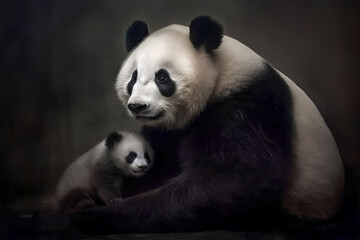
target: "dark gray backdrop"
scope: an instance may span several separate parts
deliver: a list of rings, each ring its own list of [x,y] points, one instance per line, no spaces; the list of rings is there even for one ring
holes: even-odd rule
[[[147,22],[151,31],[172,23],[188,25],[196,15],[209,15],[219,20],[224,26],[226,34],[242,41],[291,78],[306,91],[319,108],[337,140],[343,159],[349,171],[349,181],[353,187],[353,197],[357,196],[357,176],[359,167],[360,139],[359,55],[360,51],[359,18],[359,4],[348,1],[242,1],[235,0],[211,1],[200,0],[184,1],[157,0],[153,1],[79,1],[63,0],[23,1],[14,0],[0,2],[0,100],[1,167],[0,182],[0,193],[2,202],[7,204],[29,197],[33,198],[51,194],[61,173],[70,162],[105,137],[108,132],[117,129],[136,130],[140,127],[128,118],[115,94],[114,85],[118,70],[125,56],[124,33],[133,20],[140,19]]]

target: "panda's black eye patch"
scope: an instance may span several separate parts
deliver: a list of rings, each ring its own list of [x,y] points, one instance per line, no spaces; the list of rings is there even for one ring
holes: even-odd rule
[[[150,157],[148,153],[149,152],[145,152],[145,155],[144,155],[146,159],[148,162],[149,164],[151,160],[150,161]]]
[[[134,84],[135,85],[137,78],[137,70],[135,70],[132,75],[132,77],[130,81],[127,86],[127,90],[129,95],[131,95]]]
[[[137,156],[138,155],[134,152],[130,152],[125,158],[125,159],[127,163],[132,163],[134,161]]]
[[[175,82],[171,79],[169,74],[165,69],[161,69],[155,73],[155,81],[158,87],[161,94],[166,97],[169,97],[175,92],[176,86]]]

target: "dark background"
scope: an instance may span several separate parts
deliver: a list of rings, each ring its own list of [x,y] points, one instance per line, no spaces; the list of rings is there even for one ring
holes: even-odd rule
[[[126,56],[124,38],[127,27],[137,18],[148,22],[150,32],[173,23],[188,25],[196,15],[210,15],[223,24],[226,34],[243,42],[288,76],[306,92],[319,108],[337,141],[347,172],[348,191],[354,201],[358,201],[360,152],[360,98],[359,59],[360,55],[359,6],[355,1],[243,1],[236,0],[222,1],[168,1],[164,0],[148,1],[66,1],[62,0],[26,1],[13,0],[0,2],[0,160],[0,186],[1,206],[12,206],[26,199],[39,199],[51,195],[62,172],[70,162],[102,140],[108,132],[118,129],[138,130],[139,126],[128,118],[114,91],[115,78],[122,62]]]

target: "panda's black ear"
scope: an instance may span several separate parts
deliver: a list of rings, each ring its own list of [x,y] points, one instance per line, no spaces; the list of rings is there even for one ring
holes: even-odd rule
[[[116,132],[112,132],[109,134],[108,135],[105,141],[105,143],[106,147],[110,149],[114,147],[115,144],[121,141],[122,137],[122,135],[120,133]]]
[[[138,21],[134,21],[130,27],[128,29],[126,35],[126,48],[129,53],[133,48],[134,48],[149,34],[148,31],[147,25],[145,22],[137,20]]]
[[[196,49],[202,46],[205,46],[205,50],[210,53],[212,50],[216,49],[221,45],[223,34],[223,27],[219,23],[208,16],[199,16],[192,20],[190,27],[190,39],[193,45]]]

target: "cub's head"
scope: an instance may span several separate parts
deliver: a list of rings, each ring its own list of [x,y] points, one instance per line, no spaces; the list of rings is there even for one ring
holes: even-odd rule
[[[212,52],[220,46],[222,40],[223,32],[221,25],[209,17],[199,17],[194,19],[188,27],[177,25],[172,25],[159,30],[149,35],[147,26],[144,22],[136,21],[129,27],[126,37],[126,45],[129,55],[123,64],[117,78],[116,85],[117,94],[128,111],[129,115],[146,125],[170,128],[181,128],[187,125],[205,106],[211,95],[218,73],[213,63]]]
[[[105,146],[107,147],[109,156],[112,161],[117,168],[121,169],[122,173],[127,176],[139,177],[143,175],[150,169],[153,164],[154,155],[152,149],[146,140],[141,136],[137,134],[129,132],[111,132],[107,137],[105,141]]]

